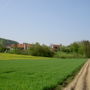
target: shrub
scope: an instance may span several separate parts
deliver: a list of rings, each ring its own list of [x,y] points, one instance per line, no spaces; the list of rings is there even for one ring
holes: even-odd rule
[[[53,57],[54,53],[55,52],[51,51],[49,47],[45,45],[41,45],[38,43],[37,43],[31,47],[30,50],[30,54],[34,56],[40,56],[49,57]]]
[[[85,57],[81,55],[76,53],[70,53],[60,52],[56,52],[54,56],[54,57],[61,58],[82,58]]]

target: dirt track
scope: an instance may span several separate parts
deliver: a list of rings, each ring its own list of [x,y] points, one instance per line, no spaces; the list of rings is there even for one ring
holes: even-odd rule
[[[90,60],[88,60],[81,70],[72,82],[65,88],[62,90],[90,90]]]

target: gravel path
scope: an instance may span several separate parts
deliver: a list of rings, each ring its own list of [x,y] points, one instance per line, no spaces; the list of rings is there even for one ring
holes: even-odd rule
[[[90,90],[90,60],[88,60],[84,66],[83,66],[81,70],[72,82],[65,88],[62,90]]]

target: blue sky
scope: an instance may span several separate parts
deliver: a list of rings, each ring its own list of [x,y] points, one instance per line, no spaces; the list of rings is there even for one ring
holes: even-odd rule
[[[21,43],[25,42],[32,43],[38,42],[46,44],[50,44],[54,43],[58,44],[63,43],[61,44],[67,45],[75,41],[86,40],[90,40],[90,0],[0,0],[0,37],[5,38],[6,38],[18,41]]]

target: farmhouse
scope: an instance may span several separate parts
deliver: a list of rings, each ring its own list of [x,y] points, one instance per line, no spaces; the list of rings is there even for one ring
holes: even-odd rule
[[[26,50],[30,48],[32,45],[33,44],[22,43],[24,44],[13,44],[9,47],[14,48],[16,48],[14,47]]]
[[[52,50],[54,51],[58,51],[62,45],[52,44],[51,47]]]

